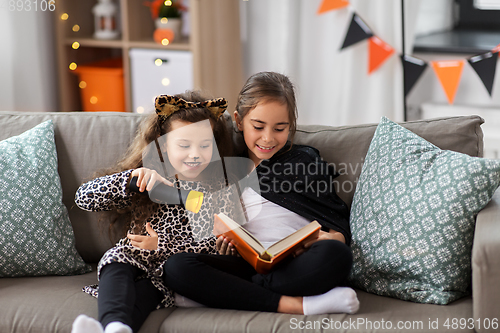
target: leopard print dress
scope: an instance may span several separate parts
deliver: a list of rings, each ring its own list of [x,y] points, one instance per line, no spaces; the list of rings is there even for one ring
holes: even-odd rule
[[[181,252],[216,253],[215,237],[211,234],[213,227],[213,214],[218,213],[231,214],[231,198],[228,190],[223,190],[222,184],[204,184],[200,182],[186,181],[178,181],[181,188],[187,190],[196,190],[204,193],[204,198],[200,211],[196,214],[186,210],[181,205],[170,205],[160,204],[157,211],[153,212],[147,220],[158,234],[158,250],[144,250],[131,245],[128,238],[123,238],[112,248],[107,251],[100,260],[97,273],[98,277],[103,266],[115,262],[129,264],[142,270],[145,274],[140,278],[149,278],[152,282],[165,296],[158,308],[174,306],[174,299],[173,292],[164,285],[162,277],[164,263],[173,254]],[[101,177],[88,182],[80,186],[76,193],[75,202],[81,209],[94,212],[110,210],[114,208],[124,209],[131,205],[131,196],[140,194],[130,192],[126,186],[132,170]],[[84,286],[83,291],[98,298],[98,285]],[[134,230],[135,225],[132,221],[130,230]],[[144,227],[143,234],[147,234]]]

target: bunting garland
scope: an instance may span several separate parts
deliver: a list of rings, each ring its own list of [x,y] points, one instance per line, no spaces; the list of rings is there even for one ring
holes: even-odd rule
[[[432,61],[430,62],[446,94],[449,104],[453,104],[454,99],[457,91],[464,64],[464,60],[455,60],[451,61]]]
[[[327,12],[327,11],[336,10],[345,7],[349,5],[349,1],[345,0],[323,0],[322,4],[318,10],[317,14],[321,14]]]
[[[369,38],[373,36],[373,34],[371,30],[355,12],[352,17],[351,22],[349,27],[341,49],[343,49],[347,47],[362,41]]]
[[[394,53],[394,49],[391,46],[375,36],[372,36],[369,41],[369,67],[368,74],[370,74],[381,66],[383,62],[384,62]]]
[[[403,65],[404,77],[405,83],[404,88],[405,86],[404,96],[406,97],[409,92],[415,84],[422,74],[428,65],[425,61],[408,55],[402,55],[401,58]]]
[[[369,75],[380,68],[392,55],[395,51],[391,46],[375,35],[373,32],[357,13],[353,12],[351,20],[345,37],[342,45],[341,50],[360,42],[368,39],[368,73]],[[449,104],[453,103],[461,78],[465,60],[451,60],[449,61],[430,61],[430,64],[434,71],[447,97]],[[492,95],[494,78],[496,73],[496,66],[499,58],[500,48],[500,43],[496,47],[489,52],[471,57],[467,61],[477,74],[487,90],[490,96]],[[429,65],[426,61],[404,54],[400,56],[403,66],[405,87],[404,96],[406,97],[425,70]],[[348,0],[323,0],[317,13],[319,15],[333,10],[337,10],[346,7],[350,4]]]
[[[495,74],[498,57],[498,52],[489,52],[484,54],[472,57],[468,61],[469,63],[476,72],[482,81],[491,97],[492,91]]]

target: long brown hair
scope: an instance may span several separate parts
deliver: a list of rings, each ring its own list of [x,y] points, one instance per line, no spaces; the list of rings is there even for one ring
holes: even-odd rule
[[[122,159],[117,162],[114,166],[96,173],[93,177],[98,177],[112,174],[132,169],[136,169],[143,166],[143,153],[148,145],[163,135],[167,134],[171,129],[171,123],[176,120],[180,120],[192,123],[209,119],[212,126],[216,145],[221,157],[233,155],[233,147],[231,137],[224,116],[218,119],[214,119],[208,109],[204,108],[190,108],[188,109],[181,109],[177,111],[170,116],[160,125],[159,117],[155,114],[151,114],[146,116],[139,126],[135,137]],[[131,197],[132,202],[131,206],[124,210],[117,209],[104,213],[100,220],[108,224],[110,240],[114,241],[125,236],[133,221],[135,226],[134,233],[140,232],[144,229],[146,220],[152,213],[158,209],[158,204],[149,200],[148,196],[140,195],[135,195]],[[212,97],[199,91],[187,91],[176,96],[190,102],[204,102]]]

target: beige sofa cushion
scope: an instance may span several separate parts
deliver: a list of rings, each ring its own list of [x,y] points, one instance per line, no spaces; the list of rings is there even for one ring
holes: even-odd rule
[[[358,333],[371,332],[437,332],[448,331],[444,325],[447,319],[451,332],[474,332],[474,330],[466,327],[451,330],[451,322],[452,318],[471,318],[472,310],[472,303],[470,297],[464,298],[446,306],[414,303],[386,297],[378,296],[357,290],[357,294],[360,302],[360,309],[355,315],[340,314],[304,315],[278,314],[266,312],[224,310],[208,308],[178,308],[166,318],[160,329],[160,333],[194,333],[203,332],[234,333],[251,333],[274,332],[280,333],[299,332],[354,332]]]
[[[350,206],[352,201],[357,182],[359,178],[364,160],[377,125],[378,124],[368,124],[366,125],[336,127],[317,125],[311,125],[299,126],[294,142],[312,146],[319,150],[323,159],[333,164],[341,175],[335,179],[335,185],[341,198]],[[403,125],[406,128],[442,149],[455,151],[474,156],[483,157],[483,134],[480,126],[484,121],[480,116],[469,116],[467,117],[452,117],[408,122]]]

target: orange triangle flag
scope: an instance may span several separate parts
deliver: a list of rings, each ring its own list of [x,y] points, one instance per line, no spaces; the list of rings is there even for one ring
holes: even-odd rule
[[[465,60],[453,60],[451,61],[432,61],[430,62],[446,94],[449,104],[453,104],[453,103],[460,80]]]
[[[369,67],[368,74],[370,74],[374,71],[394,53],[394,49],[388,44],[383,41],[377,37],[375,35],[369,39]]]
[[[500,52],[500,44],[498,44],[492,51],[494,54],[496,52]]]
[[[349,1],[347,0],[323,0],[319,9],[318,10],[317,14],[319,15],[332,10],[336,10],[345,7],[349,5]]]

